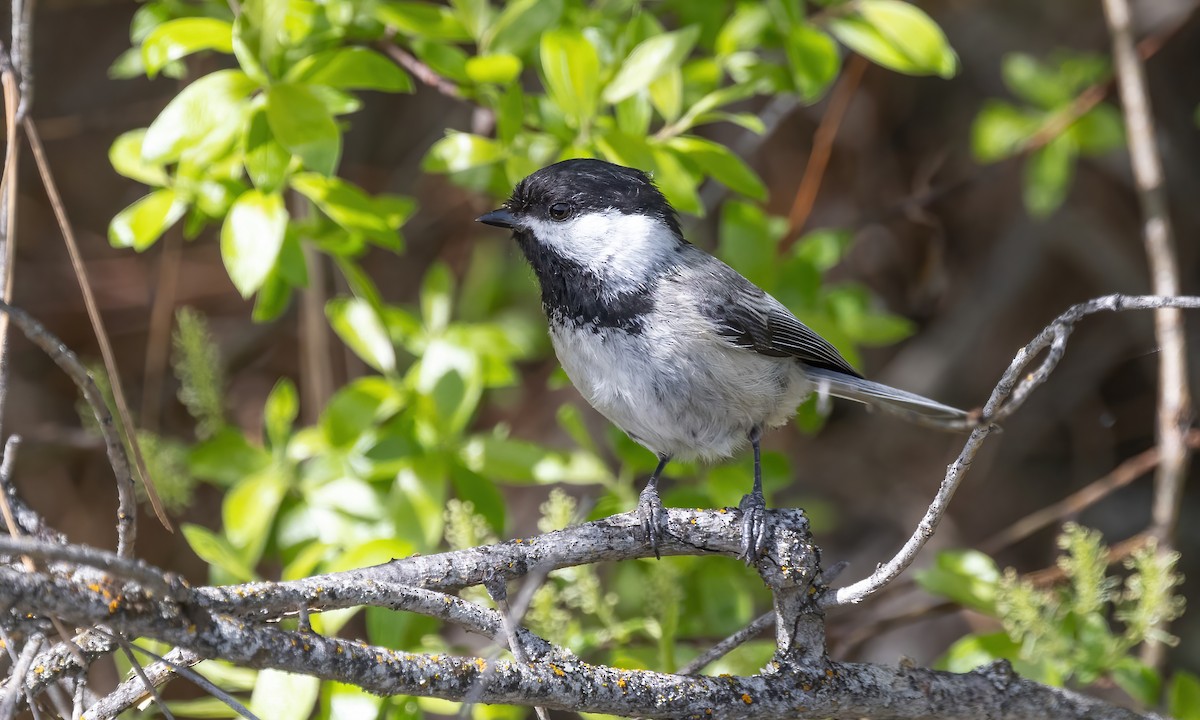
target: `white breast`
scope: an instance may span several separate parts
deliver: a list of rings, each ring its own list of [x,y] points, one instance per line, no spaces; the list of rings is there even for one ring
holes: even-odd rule
[[[713,460],[730,456],[746,442],[752,426],[772,427],[784,424],[811,389],[799,364],[788,358],[774,358],[729,346],[711,334],[707,321],[696,315],[675,311],[669,321],[656,312],[645,324],[642,334],[630,334],[620,329],[604,328],[597,330],[551,325],[551,335],[556,352],[568,376],[589,403],[639,443],[656,453],[679,458]]]

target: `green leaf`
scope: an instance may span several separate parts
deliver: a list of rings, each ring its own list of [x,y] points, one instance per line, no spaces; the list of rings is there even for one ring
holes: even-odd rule
[[[255,564],[260,559],[269,539],[275,518],[287,488],[287,479],[276,468],[270,467],[264,472],[238,483],[226,494],[222,503],[222,518],[225,534],[230,544],[248,564]]]
[[[386,1],[377,3],[374,8],[375,17],[381,22],[394,28],[404,34],[428,39],[458,42],[471,40],[471,35],[456,16],[452,9],[424,2],[408,2]]]
[[[255,302],[251,317],[254,323],[267,323],[279,318],[287,308],[292,295],[292,286],[280,276],[278,272],[272,271],[259,289],[255,298]]]
[[[1127,656],[1120,659],[1112,671],[1113,680],[1128,694],[1146,707],[1153,707],[1158,705],[1161,696],[1162,684],[1162,679],[1157,671],[1134,657]]]
[[[654,159],[652,170],[653,179],[660,187],[664,194],[674,207],[681,212],[701,216],[705,213],[697,189],[701,179],[696,177],[683,166],[674,154],[661,147],[652,147],[651,151]]]
[[[505,498],[494,481],[455,464],[451,471],[451,478],[456,495],[462,500],[471,502],[476,512],[486,518],[493,531],[499,534],[505,533]]]
[[[365,47],[343,47],[325,51],[301,59],[287,72],[286,80],[292,82],[324,85],[341,89],[361,89],[391,92],[412,92],[413,86],[411,78],[391,60],[378,52]]]
[[[957,673],[965,673],[1000,659],[1016,659],[1020,653],[1020,646],[1008,637],[1004,631],[981,635],[969,634],[953,644],[942,659],[938,663],[939,667]]]
[[[542,35],[540,46],[540,60],[546,88],[550,97],[562,111],[564,115],[578,127],[589,124],[596,111],[597,94],[599,89],[600,60],[594,45],[578,31],[556,29]]]
[[[821,97],[837,76],[842,62],[836,45],[832,38],[823,31],[806,23],[793,25],[788,33],[785,45],[785,49],[793,80],[797,90],[806,102],[812,102]]]
[[[220,430],[212,437],[193,447],[189,452],[187,463],[190,471],[196,477],[214,482],[220,485],[231,486],[246,477],[265,469],[271,461],[271,455],[261,448],[250,444],[239,430],[227,427]]]
[[[1190,672],[1179,670],[1174,673],[1168,692],[1167,711],[1170,716],[1176,720],[1200,720],[1200,678]]]
[[[656,79],[671,71],[679,68],[696,43],[700,33],[700,26],[692,26],[651,37],[636,46],[622,64],[616,75],[604,90],[603,99],[610,103],[616,103],[647,87]]]
[[[326,314],[334,330],[358,357],[378,371],[386,373],[394,372],[396,365],[395,351],[386,328],[375,309],[368,301],[360,298],[336,298],[326,303]]]
[[[1026,208],[1034,218],[1044,218],[1051,214],[1063,203],[1070,188],[1074,172],[1076,156],[1076,148],[1070,135],[1061,135],[1029,156],[1024,169],[1024,180],[1023,195]]]
[[[826,228],[815,230],[805,235],[796,243],[794,253],[796,257],[803,259],[822,273],[826,272],[840,262],[853,240],[853,235],[849,230]]]
[[[173,189],[164,188],[155,191],[145,196],[118,213],[110,223],[108,232],[110,244],[119,248],[131,247],[139,252],[151,247],[164,232],[182,217],[188,206]]]
[[[611,475],[603,462],[596,456],[586,452],[566,453],[555,452],[533,443],[495,436],[473,437],[462,446],[461,455],[464,465],[484,477],[500,482],[551,484],[555,483],[588,484],[604,482],[610,479]]]
[[[682,71],[678,68],[674,68],[649,84],[649,96],[653,106],[668,123],[673,122],[678,119],[682,111],[684,81]],[[642,93],[638,93],[622,101],[622,106]]]
[[[221,254],[229,276],[243,297],[248,297],[260,288],[273,268],[281,250],[289,217],[281,195],[277,193],[267,193],[257,190],[248,190],[239,197],[226,217],[221,234]]]
[[[450,130],[447,135],[432,146],[424,159],[423,168],[429,172],[459,172],[499,161],[503,156],[503,148],[496,141],[477,135]]]
[[[286,0],[243,0],[235,22],[233,42],[235,55],[245,71],[265,85],[274,77],[278,76],[280,58],[289,43],[288,23],[289,17],[299,4]]]
[[[456,12],[456,16],[469,32],[472,38],[478,40],[484,32],[492,15],[492,10],[488,0],[451,0],[450,4]]]
[[[915,576],[916,582],[928,592],[941,596],[968,607],[988,613],[994,613],[996,589],[1000,579],[1000,573],[994,561],[984,553],[974,550],[949,550],[938,553],[934,566],[917,572]]]
[[[176,161],[186,154],[196,162],[202,164],[213,159],[226,148],[240,129],[244,118],[245,100],[256,88],[256,84],[243,72],[236,70],[221,70],[200,78],[183,89],[164,109],[146,131],[142,146],[143,159],[148,163],[166,164]]]
[[[1044,109],[1053,109],[1072,101],[1072,90],[1062,80],[1059,73],[1028,53],[1015,52],[1006,54],[1002,60],[1001,71],[1004,82],[1013,93],[1027,102]]]
[[[336,169],[341,150],[341,133],[330,111],[320,97],[307,87],[294,84],[282,83],[271,86],[267,95],[267,115],[270,128],[278,142],[301,160],[306,168],[331,176]]]
[[[416,56],[438,74],[457,83],[468,83],[469,79],[466,74],[466,64],[469,56],[456,46],[416,39],[413,43],[413,49]]]
[[[453,307],[453,298],[454,282],[449,268],[443,263],[438,262],[432,265],[426,273],[421,285],[420,300],[423,322],[428,333],[432,335],[439,334],[444,331],[449,323]]]
[[[384,247],[400,250],[401,245],[394,221],[407,219],[407,214],[389,215],[388,208],[383,206],[354,185],[335,177],[328,177],[315,173],[299,173],[291,179],[291,187],[312,201],[337,224],[348,231],[362,233]]]
[[[1106,104],[1100,104],[1079,118],[1068,130],[1081,155],[1100,155],[1123,146],[1125,142],[1124,120],[1120,112],[1113,106]]]
[[[263,423],[272,446],[280,449],[285,446],[299,411],[299,401],[295,385],[289,378],[280,378],[268,396],[264,409]]]
[[[248,707],[257,717],[268,717],[278,720],[305,720],[310,717],[318,699],[321,682],[319,678],[271,669],[260,670]]]
[[[670,140],[667,145],[698,166],[702,171],[733,190],[758,200],[765,201],[767,197],[767,189],[755,172],[748,167],[743,160],[726,147],[712,141],[693,136],[679,136]]]
[[[715,51],[718,56],[726,56],[745,49],[757,50],[761,46],[763,33],[773,24],[770,12],[764,3],[740,3],[720,30],[715,43]]]
[[[557,23],[563,9],[563,0],[515,0],[503,4],[503,9],[484,31],[480,46],[490,52],[520,54],[529,49],[540,35]]]
[[[481,365],[477,354],[444,339],[436,338],[428,344],[424,353],[410,375],[422,415],[421,419],[432,437],[426,437],[426,442],[443,442],[455,436],[464,429],[477,408],[484,388]]]
[[[141,128],[123,133],[112,144],[109,151],[109,160],[115,170],[123,176],[153,186],[166,186],[169,182],[169,177],[161,164],[147,162],[142,156],[142,146],[147,129]]]
[[[226,572],[237,580],[243,582],[250,582],[257,579],[255,572],[241,558],[228,541],[201,526],[185,522],[181,527],[183,536],[193,552],[207,563]]]
[[[972,126],[971,137],[972,153],[978,162],[989,163],[999,161],[1022,151],[1026,143],[1043,124],[1043,118],[1038,114],[1032,114],[1003,101],[995,100],[988,100],[977,116]]]
[[[147,75],[152,78],[170,63],[188,55],[203,50],[213,50],[227,54],[232,53],[232,25],[227,21],[209,17],[186,17],[165,22],[155,28],[142,43],[141,51],[142,59]]]
[[[837,38],[851,49],[878,64],[903,73],[915,75],[938,75],[945,78],[952,77],[957,71],[957,58],[940,27],[923,11],[912,4],[898,0],[861,0],[857,3],[858,13],[832,19],[829,28]]]
[[[265,108],[259,107],[251,115],[243,138],[244,148],[244,162],[249,178],[258,189],[267,192],[278,190],[285,178],[293,156],[276,140],[271,130]]]
[[[465,70],[469,79],[476,84],[484,84],[488,83],[506,85],[513,82],[519,77],[522,67],[520,59],[513,55],[502,53],[471,57],[466,62]]]

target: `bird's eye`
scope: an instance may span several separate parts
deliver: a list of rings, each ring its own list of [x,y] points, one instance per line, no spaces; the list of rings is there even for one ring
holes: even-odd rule
[[[561,221],[566,219],[571,215],[572,209],[568,203],[560,203],[562,202],[553,204],[549,207],[549,216],[556,221]]]

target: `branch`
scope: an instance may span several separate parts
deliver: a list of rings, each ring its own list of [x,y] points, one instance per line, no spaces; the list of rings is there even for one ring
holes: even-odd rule
[[[1168,210],[1161,162],[1157,151],[1153,116],[1145,83],[1144,70],[1135,48],[1130,7],[1127,0],[1103,0],[1104,12],[1112,39],[1114,66],[1124,112],[1134,179],[1143,220],[1143,236],[1150,267],[1153,291],[1160,295],[1178,295],[1180,286],[1171,221]],[[1155,330],[1160,349],[1156,430],[1160,459],[1156,472],[1151,531],[1159,540],[1160,552],[1171,553],[1189,462],[1189,450],[1185,437],[1192,417],[1187,371],[1186,348],[1182,314],[1178,309],[1162,308],[1155,313]],[[1146,659],[1156,666],[1161,660],[1161,651],[1148,648]]]
[[[235,588],[199,588],[183,603],[127,586],[115,610],[95,593],[63,576],[35,575],[0,568],[0,583],[18,613],[33,605],[79,624],[102,623],[124,633],[158,639],[205,657],[219,658],[252,668],[273,668],[352,684],[381,695],[407,694],[460,700],[472,694],[482,702],[542,706],[553,709],[657,717],[822,718],[1033,718],[1037,717],[1117,719],[1148,717],[1070,692],[1050,688],[1016,677],[1005,662],[965,674],[873,665],[831,663],[823,658],[823,646],[777,656],[760,675],[748,677],[696,677],[595,666],[565,655],[527,662],[406,653],[308,632],[290,631],[224,613],[225,608],[244,611],[269,598],[275,589],[297,589],[298,583],[263,583]],[[396,570],[431,585],[461,582],[464,574],[445,580],[437,572],[463,561],[543,558],[563,563],[578,554],[577,546],[605,540],[612,551],[592,554],[592,560],[625,558],[639,523],[630,514],[522,541],[440,555],[399,560],[367,571]],[[811,584],[802,579],[812,567],[805,524],[798,511],[775,511],[773,539],[760,571],[771,584],[792,578],[791,587],[776,587],[777,596],[792,590],[805,597]],[[740,539],[740,513],[733,511],[671,511],[671,531],[684,530],[661,550],[678,554],[699,554],[713,550],[736,556]],[[347,587],[369,588],[371,584],[353,577],[364,570],[323,576],[324,589],[312,588],[333,605],[365,599],[342,596]],[[210,599],[229,590],[242,599],[219,609]],[[653,551],[642,546],[636,555],[647,558]]]
[[[119,555],[126,556],[131,555],[136,531],[136,498],[131,471],[119,433],[102,394],[82,364],[66,345],[25,312],[0,300],[0,313],[12,320],[28,338],[52,359],[75,383],[92,410],[105,443],[109,461],[117,481],[118,499],[117,527]]]
[[[996,430],[995,423],[1007,418],[1021,406],[1034,389],[1046,381],[1065,353],[1066,341],[1077,323],[1086,316],[1099,312],[1156,309],[1168,307],[1200,309],[1200,297],[1183,296],[1178,297],[1109,295],[1072,306],[1016,354],[982,410],[983,421],[973,430],[956,460],[951,464],[935,496],[917,527],[900,551],[868,577],[823,597],[822,605],[827,607],[859,603],[878,592],[897,577],[910,565],[933,534],[945,513],[949,502],[986,438]],[[1025,370],[1045,350],[1045,356],[1038,367],[1029,373]]]

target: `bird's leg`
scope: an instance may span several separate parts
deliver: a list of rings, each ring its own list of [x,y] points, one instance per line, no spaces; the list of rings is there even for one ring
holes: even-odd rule
[[[761,452],[760,448],[761,428],[756,426],[749,431],[749,438],[754,452],[754,482],[751,494],[744,495],[739,505],[742,515],[742,539],[740,557],[749,564],[758,558],[762,553],[765,537],[766,515],[766,504],[762,489]]]
[[[657,558],[661,558],[659,551],[659,546],[664,536],[665,516],[663,506],[658,493],[657,485],[659,477],[670,460],[670,456],[660,454],[658,464],[640,495],[637,510],[637,514],[646,537]]]

